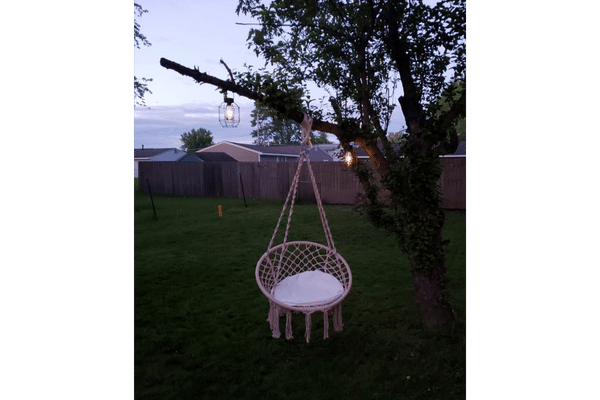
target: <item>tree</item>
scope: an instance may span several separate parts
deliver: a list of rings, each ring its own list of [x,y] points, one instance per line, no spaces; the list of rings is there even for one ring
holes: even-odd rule
[[[258,127],[251,132],[251,136],[256,139],[255,143],[264,144],[270,143],[273,144],[289,144],[293,143],[297,144],[301,144],[301,129],[298,123],[288,118],[283,117],[275,111],[256,101],[254,110],[251,113],[251,127]],[[328,139],[326,133],[320,131],[318,135],[314,132],[311,132],[311,142],[313,145],[320,144],[327,144],[331,143]],[[260,134],[260,138],[256,137]]]
[[[251,113],[251,127],[258,127],[251,132],[252,138],[257,138],[256,143],[263,144],[271,143],[272,144],[280,144],[301,143],[301,129],[299,124],[290,119],[281,117],[277,112],[256,101],[254,110]]]
[[[148,87],[147,83],[153,80],[150,78],[142,78],[138,79],[135,75],[134,77],[134,101],[136,105],[145,106],[144,95],[147,93],[152,93]],[[140,25],[134,17],[134,46],[138,49],[140,49],[140,44],[144,46],[151,46],[151,44],[144,35],[140,32]],[[139,4],[134,3],[134,12],[138,17],[142,17],[143,14],[149,12],[143,9]]]
[[[318,132],[318,134],[315,134],[315,132],[311,132],[311,142],[313,145],[326,144],[332,144],[332,142],[328,139],[327,134],[328,133],[322,132]]]
[[[213,139],[211,131],[201,128],[197,129],[199,130],[193,129],[190,132],[182,133],[180,139],[182,143],[181,149],[187,152],[191,152],[213,145]]]
[[[393,143],[400,144],[403,138],[403,137],[406,133],[406,131],[404,129],[403,131],[395,132],[391,132],[387,134],[387,138],[390,143]]]
[[[357,163],[353,169],[362,183],[367,201],[364,208],[371,221],[395,233],[399,244],[411,263],[414,291],[424,327],[432,333],[450,333],[456,322],[449,300],[445,262],[446,241],[442,237],[444,214],[440,207],[440,193],[437,183],[441,173],[440,155],[454,152],[458,144],[456,120],[465,115],[466,90],[460,91],[452,82],[462,81],[466,89],[465,64],[465,0],[444,0],[430,7],[419,0],[274,0],[267,6],[256,0],[240,0],[237,12],[251,15],[259,21],[260,28],[250,30],[249,39],[257,54],[261,54],[273,67],[272,71],[260,70],[237,73],[236,82],[222,80],[163,58],[160,65],[195,79],[261,102],[282,115],[301,123],[305,112],[313,116],[313,129],[336,135],[344,149],[351,150],[353,142],[364,148],[373,164]],[[390,116],[396,105],[392,98],[399,84],[403,93],[397,100],[407,124],[406,133],[397,145],[390,144],[386,134]],[[330,92],[330,109],[318,109],[311,105],[305,85],[309,80]],[[441,110],[441,98],[448,99],[447,109]],[[381,191],[387,192],[388,204],[382,201]]]

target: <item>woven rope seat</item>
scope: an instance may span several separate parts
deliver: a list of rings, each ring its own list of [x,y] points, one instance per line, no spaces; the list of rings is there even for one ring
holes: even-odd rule
[[[269,302],[269,312],[267,320],[270,325],[273,337],[280,338],[279,320],[281,316],[286,315],[286,339],[292,339],[292,312],[305,313],[306,337],[307,344],[310,340],[311,328],[311,315],[316,312],[324,312],[324,338],[328,338],[329,317],[331,313],[335,332],[343,329],[342,318],[342,302],[348,294],[352,285],[352,276],[350,268],[342,256],[336,251],[310,163],[307,151],[302,151],[295,175],[283,208],[267,250],[256,264],[255,275],[258,286]],[[327,244],[322,244],[309,241],[287,241],[301,169],[306,160]],[[283,243],[273,246],[274,241],[288,204],[290,205]],[[306,115],[302,125],[304,145],[309,141],[312,121]]]

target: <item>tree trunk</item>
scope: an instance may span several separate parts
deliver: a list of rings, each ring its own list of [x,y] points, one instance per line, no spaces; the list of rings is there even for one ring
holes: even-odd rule
[[[445,277],[444,264],[436,265],[429,270],[421,269],[413,269],[412,273],[415,295],[423,324],[427,331],[434,334],[451,334],[455,326],[455,317],[452,309],[449,303]]]

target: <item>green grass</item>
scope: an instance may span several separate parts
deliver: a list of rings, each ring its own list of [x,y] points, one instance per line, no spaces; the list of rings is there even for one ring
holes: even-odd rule
[[[422,331],[414,299],[408,262],[389,233],[373,226],[348,206],[325,206],[337,250],[348,261],[353,273],[353,288],[343,304],[344,330],[339,332],[330,331],[330,339],[323,340],[322,314],[314,314],[311,341],[308,345],[304,339],[304,317],[298,313],[293,316],[294,340],[273,339],[267,322],[268,302],[259,290],[254,279],[255,264],[266,249],[282,207],[282,202],[249,199],[247,209],[241,199],[226,199],[154,196],[158,219],[154,220],[149,196],[135,192],[135,397],[141,399],[457,399],[465,398],[465,337],[432,337]],[[465,323],[465,212],[447,212],[446,237],[451,239],[447,259],[452,303],[460,323]],[[325,241],[315,205],[295,206],[289,239]],[[222,205],[223,217],[218,217],[217,206]]]

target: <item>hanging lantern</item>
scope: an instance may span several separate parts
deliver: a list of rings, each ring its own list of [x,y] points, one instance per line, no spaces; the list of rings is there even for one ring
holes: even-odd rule
[[[224,95],[224,101],[219,107],[219,121],[223,127],[237,127],[240,122],[240,109],[238,105],[233,101],[233,98],[228,98],[226,92]]]

